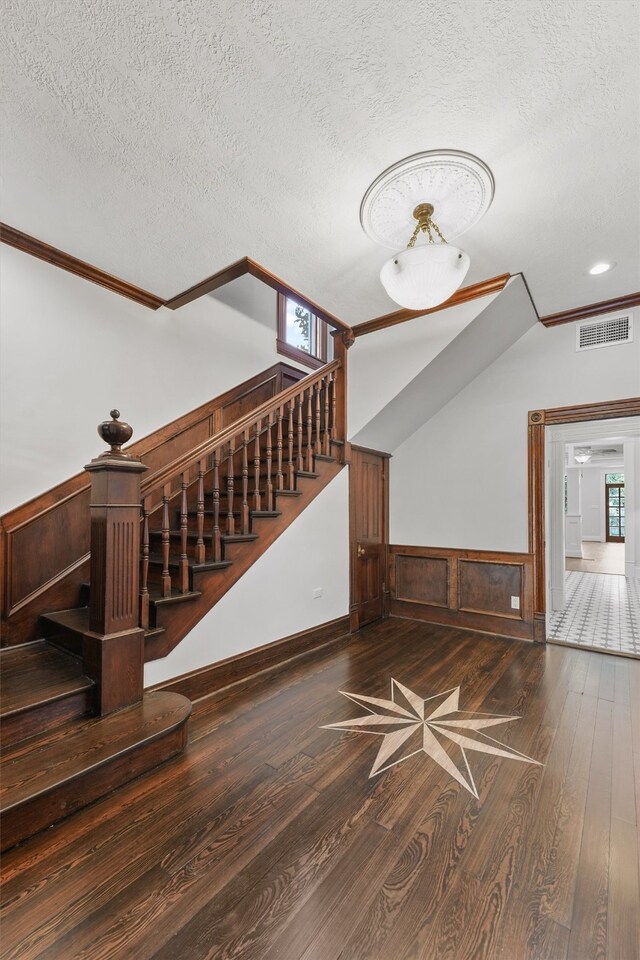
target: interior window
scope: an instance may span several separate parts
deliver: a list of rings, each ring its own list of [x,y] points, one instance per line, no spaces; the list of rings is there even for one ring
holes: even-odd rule
[[[328,348],[328,338],[327,324],[318,318],[306,307],[298,303],[293,299],[278,293],[278,325],[277,348],[279,353],[299,361],[315,369],[327,362]]]

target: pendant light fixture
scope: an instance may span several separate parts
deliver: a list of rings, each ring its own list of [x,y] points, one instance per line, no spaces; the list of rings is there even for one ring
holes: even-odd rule
[[[428,309],[446,301],[462,284],[470,266],[470,258],[463,250],[447,242],[472,227],[490,207],[494,193],[494,179],[488,167],[476,157],[459,151],[427,151],[407,158],[387,169],[369,187],[362,201],[360,212],[361,225],[370,238],[397,251],[381,268],[380,279],[390,297],[401,306],[413,310]],[[405,249],[397,250],[404,243]]]

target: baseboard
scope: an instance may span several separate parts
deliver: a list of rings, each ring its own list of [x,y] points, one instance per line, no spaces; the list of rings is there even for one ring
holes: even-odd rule
[[[533,640],[534,636],[532,621],[521,621],[495,616],[481,615],[463,611],[432,607],[399,601],[391,601],[390,616],[405,619],[418,620],[438,625],[451,627],[513,639],[526,640]]]
[[[345,615],[309,629],[272,642],[160,683],[148,689],[168,691],[181,694],[194,702],[231,684],[246,680],[257,674],[280,665],[296,657],[307,655],[326,645],[350,634],[349,616]]]

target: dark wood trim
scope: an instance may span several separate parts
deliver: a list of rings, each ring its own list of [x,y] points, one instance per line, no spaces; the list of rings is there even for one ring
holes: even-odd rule
[[[529,415],[530,421],[534,414],[541,414],[543,425],[554,425],[569,422],[576,422],[618,418],[632,416],[640,416],[640,397],[630,397],[607,402],[584,404],[565,407],[550,408],[539,411],[531,411]]]
[[[156,311],[164,303],[163,299],[128,282],[109,274],[98,268],[18,230],[0,222],[0,240],[5,243],[23,252],[49,263],[86,280],[90,281]]]
[[[317,370],[324,365],[325,361],[304,352],[292,346],[282,339],[276,338],[276,349],[278,354],[287,358],[295,361],[313,370]]]
[[[247,274],[259,280],[285,296],[289,296],[308,309],[319,318],[335,329],[351,333],[350,326],[274,274],[249,257],[244,257],[165,302],[165,306],[173,310],[183,306],[192,301],[219,288],[229,282]]]
[[[175,310],[247,274],[259,280],[285,296],[290,296],[334,329],[351,334],[351,327],[339,318],[323,308],[249,257],[244,257],[166,301],[155,295],[60,250],[6,224],[0,222],[0,241],[73,274],[97,284],[154,310],[162,306]]]
[[[173,310],[177,309],[247,274],[248,270],[248,258],[244,257],[227,266],[175,296],[165,302],[165,306]]]
[[[534,600],[534,619],[536,630],[536,640],[544,641],[546,632],[545,514],[544,510],[545,496],[544,486],[545,468],[545,426],[566,423],[591,421],[636,416],[640,416],[640,396],[605,402],[535,410],[528,412],[528,504],[529,550],[533,558],[534,570],[533,596]]]
[[[353,334],[357,337],[375,332],[421,316],[425,316],[460,304],[465,302],[500,292],[505,286],[511,275],[507,273],[502,275],[482,281],[456,291],[447,301],[435,307],[425,310],[414,311],[407,309],[402,309],[356,325],[352,328]]]
[[[181,694],[193,702],[203,698],[227,686],[247,680],[263,672],[283,665],[294,658],[305,656],[323,647],[349,635],[349,618],[347,615],[280,639],[155,685],[152,690],[168,691]]]
[[[391,600],[390,615],[518,639],[533,640],[535,635],[533,609],[533,557],[528,553],[471,550],[451,548],[394,544],[389,547],[389,583]],[[491,580],[494,584],[500,567],[518,570],[520,609],[516,611],[509,608],[484,608],[464,598],[462,586],[465,565],[480,564],[491,567]],[[441,583],[437,585],[436,593],[429,596],[426,590],[422,598],[403,592],[399,579],[398,560],[433,560],[446,565],[444,593]]]
[[[350,446],[351,450],[354,450],[360,452],[373,454],[390,460],[393,456],[392,454],[375,449],[351,443]]]
[[[624,310],[640,305],[640,291],[626,295],[595,303],[589,304],[541,317],[540,320],[545,326],[550,327]]]
[[[2,646],[32,640],[45,593],[50,611],[68,608],[77,604],[80,584],[87,580],[89,554],[85,549],[60,567],[52,568],[49,576],[27,591],[16,593],[12,587],[14,566],[24,564],[25,560],[14,547],[16,534],[31,524],[48,523],[48,514],[55,512],[60,517],[56,522],[59,528],[68,527],[68,512],[73,511],[79,498],[86,498],[86,525],[89,529],[88,499],[90,484],[89,474],[85,470],[0,516],[0,609],[2,616]],[[284,379],[302,380],[306,373],[285,363],[279,362],[128,446],[127,453],[138,458],[152,458],[163,463],[174,458],[175,442],[190,429],[201,430],[210,437],[228,425],[224,421],[224,408],[273,381],[273,395],[282,392]],[[52,543],[56,563],[60,559]]]

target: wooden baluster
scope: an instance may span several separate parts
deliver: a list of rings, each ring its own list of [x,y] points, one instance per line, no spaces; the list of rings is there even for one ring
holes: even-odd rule
[[[170,536],[169,503],[172,484],[168,483],[163,486],[162,507],[162,559],[163,567],[161,577],[163,598],[171,595],[171,577],[169,569],[170,549]]]
[[[254,504],[253,509],[257,511],[261,510],[260,476],[261,468],[261,461],[260,438],[262,423],[262,417],[256,421],[254,428],[254,478],[255,482],[254,499]]]
[[[179,567],[179,586],[180,592],[185,593],[189,592],[189,574],[188,551],[188,512],[187,491],[189,479],[189,471],[185,470],[181,474],[180,484],[181,490],[180,522],[181,544],[181,551]]]
[[[330,388],[331,404],[330,427],[329,431],[330,437],[329,436],[330,441],[329,446],[330,447],[331,440],[337,439],[336,434],[336,417],[337,413],[336,406],[336,374],[334,373],[331,378]]]
[[[195,551],[195,559],[196,563],[200,564],[205,562],[204,525],[204,510],[205,506],[204,493],[204,476],[206,469],[206,458],[199,461],[198,466],[197,499],[197,539]]]
[[[315,400],[315,435],[314,454],[322,454],[321,429],[321,382],[319,382],[314,386]]]
[[[323,445],[322,451],[325,456],[330,456],[330,437],[329,426],[330,404],[330,393],[331,373],[323,380],[324,418]]]
[[[266,507],[267,511],[273,511],[273,495],[272,472],[272,438],[273,414],[269,414],[267,418],[266,445]]]
[[[303,439],[303,423],[304,419],[303,412],[303,392],[296,397],[297,419],[297,448],[296,469],[300,471],[304,470]]]
[[[212,543],[212,558],[213,562],[217,563],[221,561],[221,545],[219,519],[220,501],[219,468],[220,457],[217,448],[212,455],[213,483],[213,520]]]
[[[242,496],[241,519],[241,530],[243,535],[249,534],[249,516],[248,493],[248,480],[249,476],[248,463],[248,447],[250,440],[250,434],[248,429],[243,430],[242,445]]]
[[[235,527],[233,510],[234,502],[234,455],[235,451],[233,439],[229,444],[229,448],[227,474],[227,495],[228,499],[227,520],[227,535],[232,536],[235,532]]]
[[[277,454],[277,490],[283,490],[284,486],[283,465],[283,407],[279,407],[277,411],[277,436],[276,440]]]
[[[313,446],[312,442],[313,434],[313,419],[312,388],[310,387],[307,392],[307,436],[306,459],[306,469],[309,473],[313,471]]]
[[[295,471],[294,448],[293,410],[295,401],[291,400],[288,405],[289,409],[288,422],[288,454],[289,458],[288,463],[288,489],[293,490],[295,486]]]
[[[140,588],[139,615],[140,627],[146,631],[149,627],[149,598],[148,579],[150,548],[149,529],[150,497],[145,497],[142,502],[142,514],[141,559]]]

